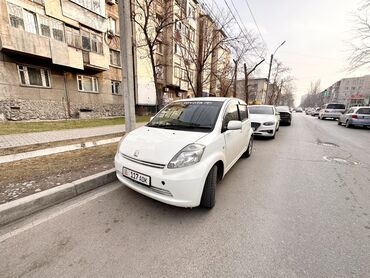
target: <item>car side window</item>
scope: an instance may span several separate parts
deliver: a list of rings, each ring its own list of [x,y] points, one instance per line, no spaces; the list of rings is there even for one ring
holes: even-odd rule
[[[239,121],[240,120],[239,117],[238,108],[236,103],[232,103],[231,105],[230,103],[226,110],[226,112],[224,116],[222,128],[224,132],[227,128],[228,123],[233,120]]]
[[[246,121],[244,120],[248,119],[248,113],[247,106],[243,104],[239,104],[238,107],[241,121]]]

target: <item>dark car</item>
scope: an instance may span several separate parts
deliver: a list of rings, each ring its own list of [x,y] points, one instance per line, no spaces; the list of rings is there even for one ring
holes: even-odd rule
[[[282,124],[291,125],[292,117],[292,115],[288,106],[277,106],[276,109],[280,114],[280,123]]]

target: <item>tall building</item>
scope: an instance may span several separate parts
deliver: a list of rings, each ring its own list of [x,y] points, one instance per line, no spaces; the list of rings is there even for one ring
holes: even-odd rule
[[[0,0],[0,113],[9,120],[48,119],[59,119],[73,117],[79,117],[84,118],[123,115],[123,101],[120,95],[121,73],[118,28],[118,7],[114,1],[95,0],[28,0]]]
[[[121,72],[118,6],[116,0],[0,0],[0,118],[11,120],[80,118],[115,116],[124,115],[123,99],[121,93]],[[156,37],[154,52],[156,83],[153,76],[153,68],[148,49],[143,42],[144,35],[140,25],[140,19],[133,24],[133,39],[134,70],[137,82],[135,84],[136,91],[135,100],[137,106],[149,109],[176,99],[194,96],[200,81],[202,82],[203,90],[207,95],[220,95],[222,87],[215,73],[230,65],[230,51],[226,45],[220,44],[207,58],[202,74],[197,74],[198,59],[202,56],[199,47],[214,47],[217,40],[226,37],[215,22],[200,6],[197,0],[156,0],[150,8],[151,16],[147,30],[150,36],[156,35],[156,25],[165,15],[166,11],[170,11],[169,16],[163,24],[171,23]],[[133,0],[132,5],[133,14],[141,16],[139,7],[143,0]],[[158,99],[155,83],[159,85]]]

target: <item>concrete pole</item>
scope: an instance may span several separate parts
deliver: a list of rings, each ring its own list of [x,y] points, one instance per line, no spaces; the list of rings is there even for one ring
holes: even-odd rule
[[[122,71],[121,70],[123,85],[121,89],[123,92],[123,97],[125,113],[125,129],[127,133],[135,129],[136,122],[135,111],[135,97],[134,66],[132,45],[133,37],[131,15],[131,0],[118,0],[119,10],[120,38],[120,43]]]

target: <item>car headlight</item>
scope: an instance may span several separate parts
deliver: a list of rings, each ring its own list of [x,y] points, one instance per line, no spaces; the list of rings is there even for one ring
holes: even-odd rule
[[[197,163],[200,161],[204,151],[205,147],[204,145],[194,143],[188,145],[175,155],[168,164],[167,167],[170,169],[180,168],[189,166]]]
[[[262,124],[266,126],[271,126],[275,124],[274,122],[266,122]]]

